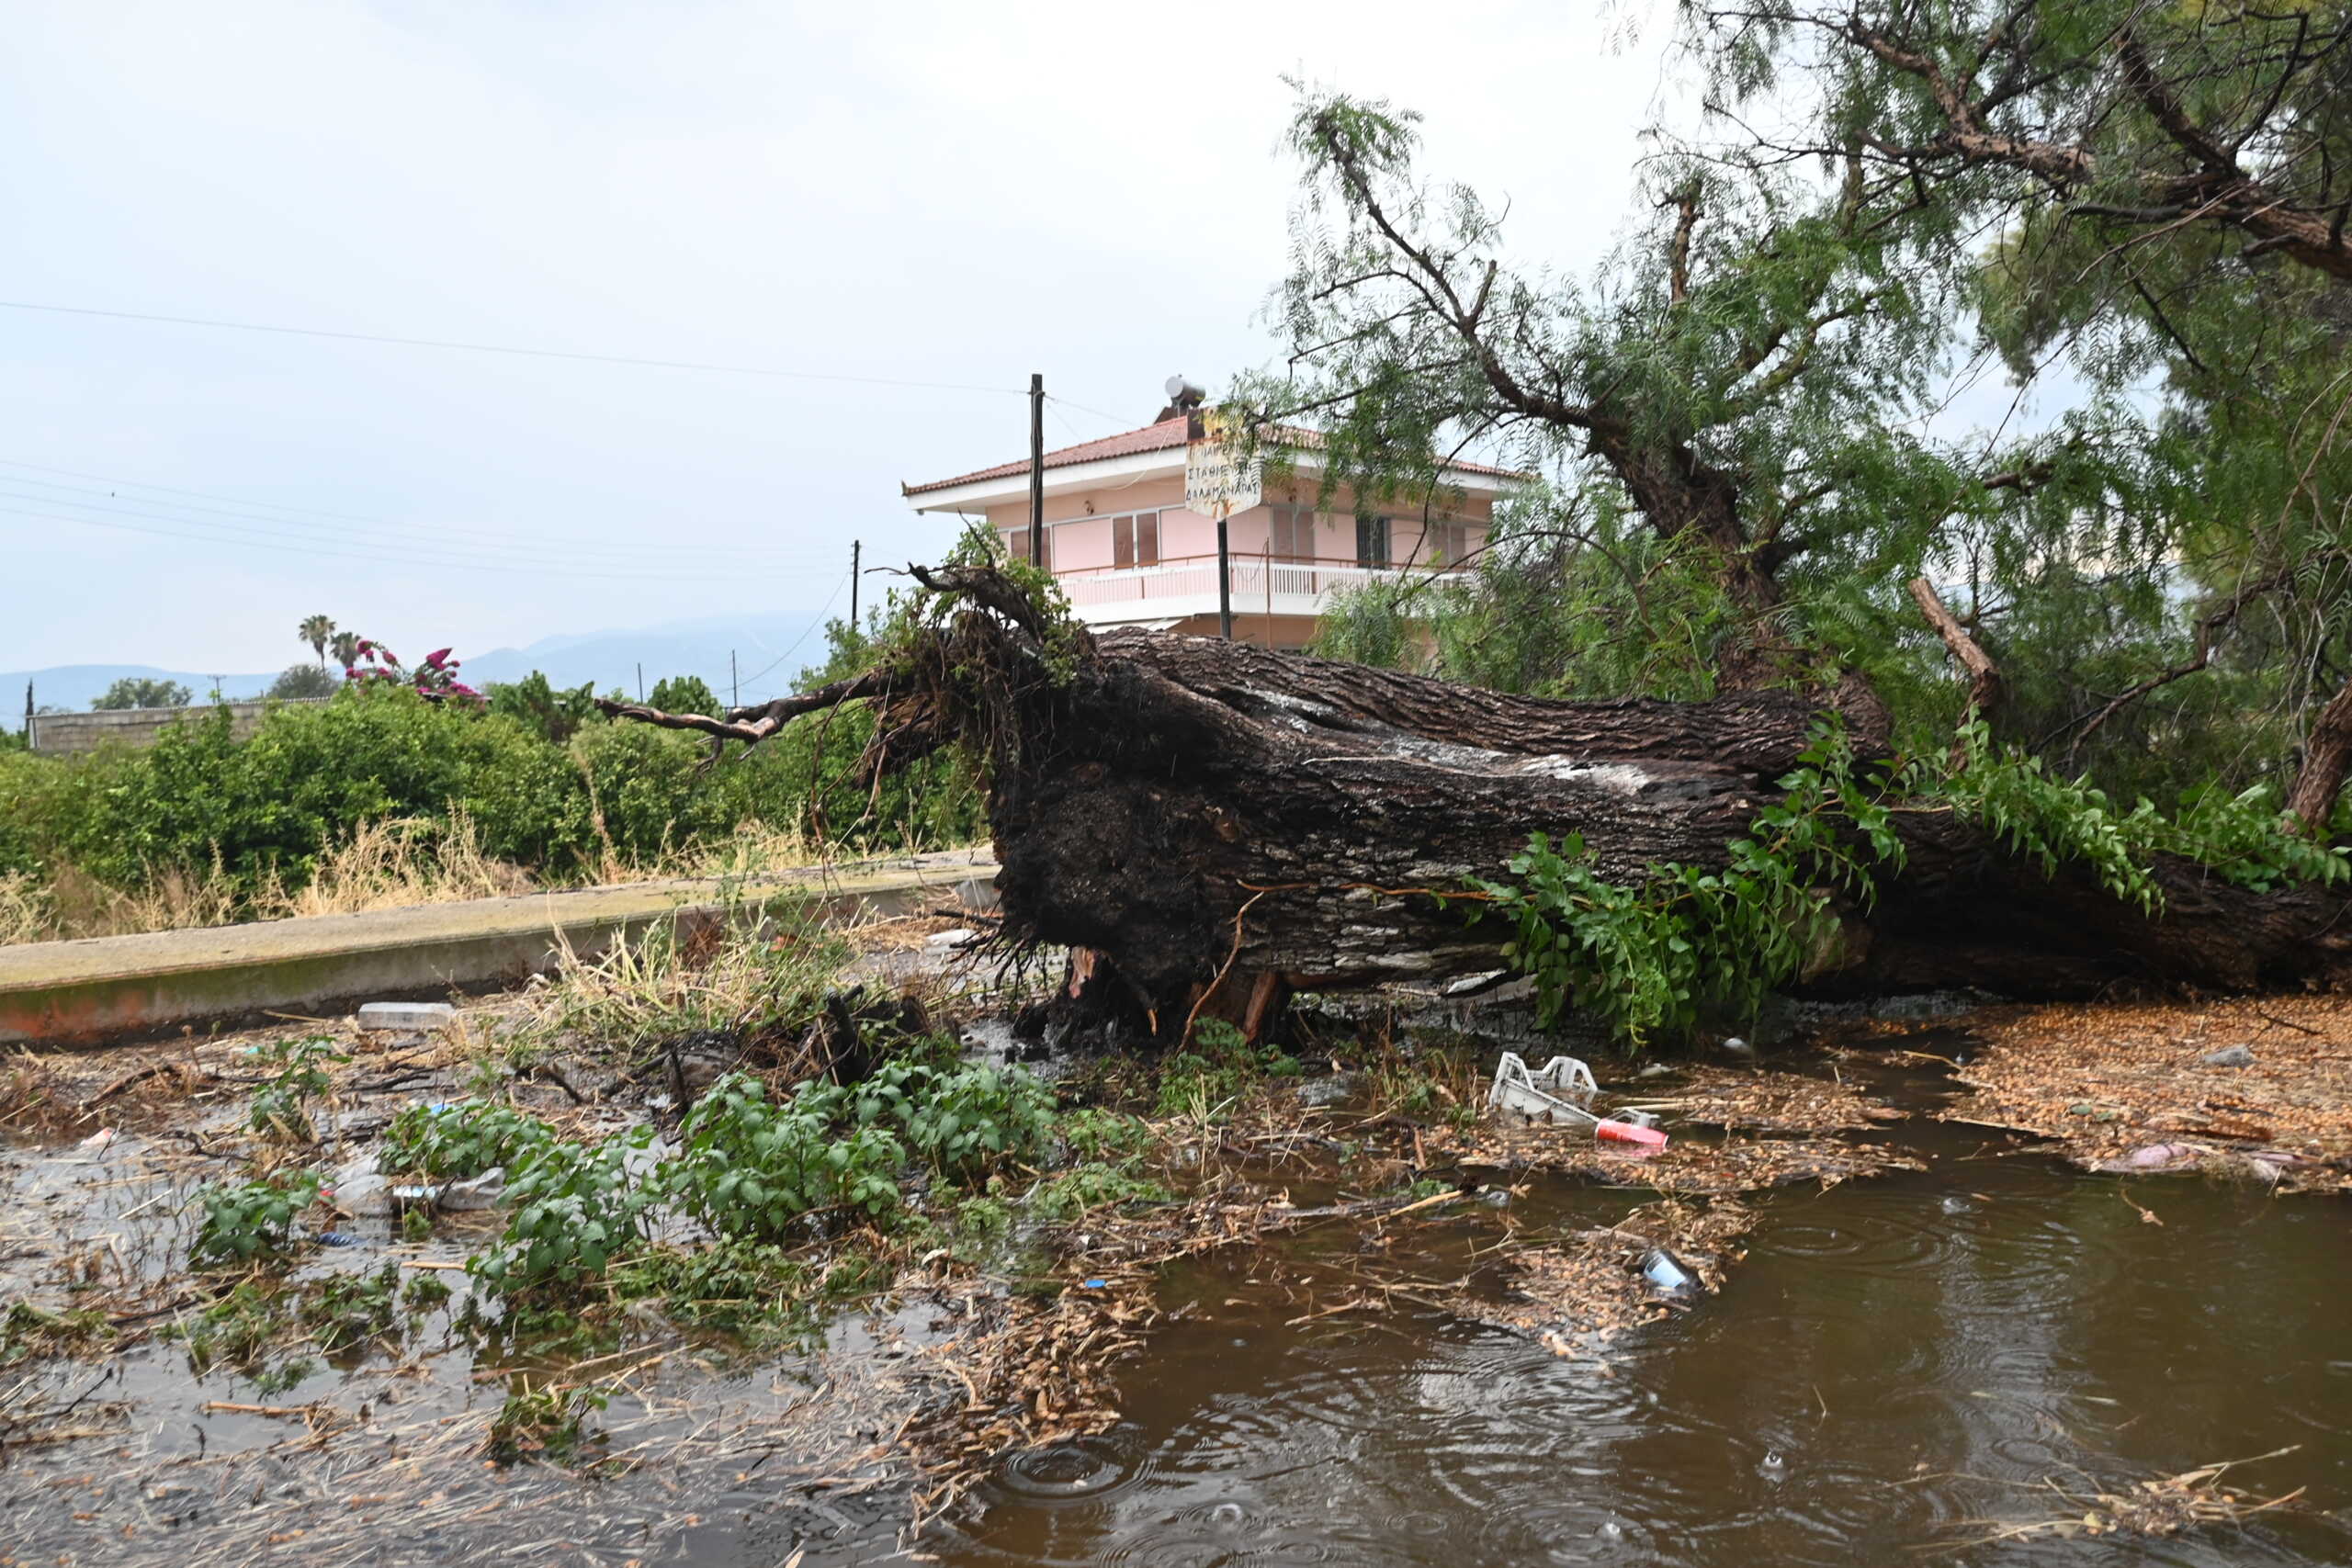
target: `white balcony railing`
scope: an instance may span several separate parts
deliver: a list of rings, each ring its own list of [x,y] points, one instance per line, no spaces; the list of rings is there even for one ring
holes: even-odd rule
[[[1057,574],[1057,579],[1083,619],[1103,621],[1187,615],[1215,611],[1217,602],[1217,563],[1214,556],[1191,558],[1138,568],[1102,568]],[[1425,575],[1431,567],[1370,568],[1342,561],[1284,561],[1237,555],[1229,558],[1230,598],[1235,613],[1319,614],[1335,590],[1409,575]]]

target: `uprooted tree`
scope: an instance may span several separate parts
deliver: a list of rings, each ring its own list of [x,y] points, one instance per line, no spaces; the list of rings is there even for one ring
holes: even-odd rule
[[[1091,635],[1020,570],[968,563],[912,573],[922,589],[900,638],[873,671],[808,694],[713,716],[606,703],[617,716],[756,745],[790,722],[855,701],[874,704],[879,716],[861,769],[874,777],[951,743],[971,748],[986,774],[1006,939],[1077,949],[1081,977],[1177,1029],[1210,992],[1227,1011],[1283,987],[1330,988],[1497,972],[1510,942],[1531,967],[1521,928],[1487,918],[1491,884],[1538,834],[1581,840],[1580,867],[1613,887],[1653,887],[1736,872],[1742,856],[1785,852],[1804,903],[1753,898],[1736,919],[1776,919],[1806,927],[1793,972],[1766,978],[1845,993],[1971,986],[2023,996],[2081,996],[2122,984],[2236,987],[2334,980],[2352,974],[2352,910],[2326,876],[2256,891],[2194,861],[2160,852],[2137,858],[2141,881],[2120,886],[2097,844],[2079,860],[2048,852],[2064,836],[2033,831],[2030,802],[1884,783],[1864,800],[1857,769],[1886,748],[1883,712],[1859,682],[1819,696],[1749,691],[1701,702],[1573,702],[1510,695],[1419,676],[1138,629]],[[1773,829],[1792,774],[1807,776],[1809,838]],[[1767,931],[1713,949],[1726,962],[1773,949]],[[1555,926],[1568,942],[1609,938],[1565,909]],[[1597,985],[1640,952],[1587,954]],[[1823,772],[1824,737],[1842,735],[1841,760]],[[1872,866],[1866,892],[1840,868]]]

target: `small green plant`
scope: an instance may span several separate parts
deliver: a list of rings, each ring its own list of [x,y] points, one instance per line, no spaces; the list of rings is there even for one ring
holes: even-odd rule
[[[397,1264],[388,1263],[372,1274],[334,1274],[307,1288],[295,1310],[295,1321],[309,1331],[320,1352],[331,1356],[377,1341],[396,1338],[401,1325],[401,1271]]]
[[[165,1330],[180,1338],[187,1347],[193,1371],[199,1376],[217,1365],[227,1364],[245,1370],[249,1375],[260,1370],[267,1350],[287,1326],[277,1296],[250,1280],[241,1280],[201,1310]]]
[[[1059,1120],[1059,1132],[1069,1153],[1082,1161],[1101,1161],[1111,1157],[1136,1155],[1152,1145],[1154,1135],[1148,1122],[1138,1117],[1091,1107],[1071,1111]]]
[[[471,1100],[450,1104],[418,1104],[405,1108],[394,1117],[385,1131],[378,1168],[388,1173],[463,1180],[514,1163],[526,1149],[552,1141],[554,1132],[542,1121],[509,1107]]]
[[[424,1315],[444,1308],[455,1293],[436,1271],[420,1271],[408,1280],[401,1292],[401,1304],[411,1314]]]
[[[209,1183],[196,1190],[195,1199],[204,1211],[190,1247],[191,1261],[198,1266],[247,1264],[280,1256],[291,1242],[295,1219],[317,1201],[322,1182],[316,1172],[302,1170],[240,1183]]]
[[[11,1303],[0,1318],[0,1369],[29,1358],[70,1353],[111,1342],[116,1334],[104,1313],[92,1308],[52,1313],[22,1299]]]
[[[307,1357],[295,1357],[274,1366],[263,1365],[251,1370],[249,1378],[257,1393],[268,1397],[282,1394],[300,1385],[318,1370],[317,1363]]]
[[[1054,1134],[1055,1108],[1052,1089],[1023,1068],[971,1065],[949,1072],[915,1066],[899,1083],[895,1107],[909,1144],[943,1175],[968,1186],[1009,1163],[1035,1159]]]
[[[1297,1060],[1271,1043],[1252,1046],[1239,1029],[1222,1020],[1205,1019],[1194,1025],[1189,1049],[1170,1055],[1162,1064],[1157,1105],[1159,1115],[1212,1116],[1250,1087],[1268,1078],[1296,1077],[1303,1070]]]
[[[530,1389],[526,1386],[509,1393],[490,1427],[484,1450],[498,1463],[510,1464],[535,1458],[560,1463],[576,1457],[582,1448],[603,1439],[589,1425],[590,1413],[604,1411],[610,1397],[601,1389],[583,1387]]]
[[[247,1055],[258,1059],[258,1065],[273,1070],[273,1076],[254,1090],[250,1102],[249,1127],[254,1133],[288,1142],[310,1142],[315,1136],[306,1111],[310,1101],[329,1095],[334,1084],[324,1064],[345,1064],[353,1058],[336,1049],[331,1037],[316,1036],[297,1040],[283,1040],[250,1049]]]
[[[809,1266],[772,1244],[722,1239],[698,1248],[654,1247],[614,1265],[610,1283],[616,1297],[655,1301],[669,1320],[682,1327],[725,1333],[754,1349],[803,1341],[815,1332],[818,1322],[809,1308],[822,1283]]]
[[[1158,1183],[1136,1177],[1125,1168],[1091,1161],[1037,1182],[1027,1196],[1026,1204],[1032,1214],[1046,1223],[1069,1224],[1102,1208],[1171,1201],[1172,1193]]]
[[[506,1191],[514,1209],[500,1242],[468,1261],[468,1272],[493,1295],[569,1294],[602,1276],[609,1261],[644,1240],[647,1212],[658,1194],[628,1169],[628,1155],[650,1147],[653,1129],[641,1127],[594,1146],[555,1140],[526,1146],[510,1168]]]
[[[707,1089],[681,1126],[681,1156],[665,1166],[660,1179],[679,1206],[721,1236],[768,1243],[794,1240],[805,1233],[805,1217],[820,1211],[842,1211],[878,1219],[897,1210],[901,1199],[895,1174],[906,1158],[898,1140],[877,1124],[854,1124],[835,1132],[834,1114],[846,1105],[846,1090],[817,1086],[782,1104],[770,1101],[763,1083],[747,1073],[723,1076]]]

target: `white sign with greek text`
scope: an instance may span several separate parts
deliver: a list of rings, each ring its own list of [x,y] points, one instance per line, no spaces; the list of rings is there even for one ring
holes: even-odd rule
[[[1262,497],[1262,458],[1253,455],[1245,462],[1225,431],[1223,420],[1214,410],[1204,416],[1205,437],[1188,446],[1186,470],[1186,508],[1195,513],[1219,522],[1259,504]]]

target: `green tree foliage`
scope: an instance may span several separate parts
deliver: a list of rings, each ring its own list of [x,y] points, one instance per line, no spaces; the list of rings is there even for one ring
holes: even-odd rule
[[[2327,816],[2327,726],[2352,743],[2352,256],[2344,221],[2352,190],[2352,9],[2341,4],[2138,6],[2120,0],[1970,0],[1931,6],[1781,0],[1728,8],[1691,0],[1682,7],[1687,37],[1735,130],[1722,153],[1748,168],[1859,146],[1875,180],[1912,193],[1903,226],[1972,237],[1948,257],[1980,331],[1979,355],[2064,399],[2066,446],[2105,457],[2102,489],[2069,488],[2057,469],[2025,465],[2018,488],[2052,495],[1986,519],[1951,543],[1948,579],[1966,581],[1962,612],[2010,679],[1998,732],[2119,791],[2177,797],[2212,780],[2231,794],[2267,787],[2316,820]]]
[[[690,713],[715,716],[722,712],[722,706],[709,686],[699,676],[684,675],[664,678],[657,682],[647,701],[652,707],[668,713]]]
[[[104,694],[91,703],[94,711],[109,711],[145,708],[175,708],[187,706],[193,699],[189,688],[176,682],[149,678],[125,677],[115,681]]]
[[[1441,456],[1474,443],[1552,479],[1558,504],[1526,507],[1512,523],[1489,577],[1555,572],[1566,554],[1584,581],[1550,634],[1572,646],[1612,634],[1571,629],[1599,602],[1615,636],[1641,636],[1650,649],[1613,660],[1626,673],[1698,667],[1711,682],[1749,685],[1815,678],[1853,657],[1855,640],[1885,641],[1895,596],[1857,600],[1858,585],[1894,583],[1931,558],[1960,519],[2014,499],[1996,480],[2024,455],[1963,449],[1917,433],[1935,394],[1959,283],[1926,255],[1951,239],[1888,221],[1909,197],[1883,187],[1856,153],[1825,179],[1675,154],[1654,161],[1644,184],[1654,214],[1585,282],[1517,266],[1497,215],[1466,186],[1430,186],[1418,171],[1416,117],[1384,104],[1318,93],[1302,102],[1290,139],[1306,171],[1290,275],[1277,294],[1292,364],[1283,380],[1244,382],[1241,399],[1266,411],[1315,410],[1327,421],[1325,484],[1427,506],[1445,494]],[[1517,650],[1524,684],[1575,661],[1554,649]]]
[[[333,696],[343,683],[319,665],[298,663],[288,667],[276,678],[265,694],[268,698],[279,700],[321,699]]]
[[[187,715],[145,750],[63,758],[0,752],[0,875],[71,865],[107,886],[133,889],[169,871],[207,873],[216,864],[243,887],[304,885],[320,856],[368,823],[402,819],[447,823],[462,811],[488,853],[560,881],[595,876],[613,863],[645,863],[699,846],[716,847],[746,823],[805,832],[853,850],[966,842],[979,829],[979,797],[967,767],[952,753],[934,757],[874,789],[844,784],[871,732],[872,718],[857,708],[800,721],[771,743],[714,770],[695,738],[582,713],[562,740],[549,737],[547,700],[567,724],[575,693],[493,694],[489,708],[428,701],[401,682],[347,682],[332,702],[274,711],[247,739],[234,739],[227,709]],[[829,661],[803,680],[820,681],[872,657],[869,637],[836,622]]]
[[[323,670],[328,644],[336,632],[334,621],[323,615],[312,615],[303,618],[298,626],[298,638],[311,648],[319,666]]]
[[[512,718],[552,743],[562,744],[597,716],[593,682],[570,689],[555,689],[542,671],[535,671],[517,682],[492,682],[486,690],[491,713]]]

